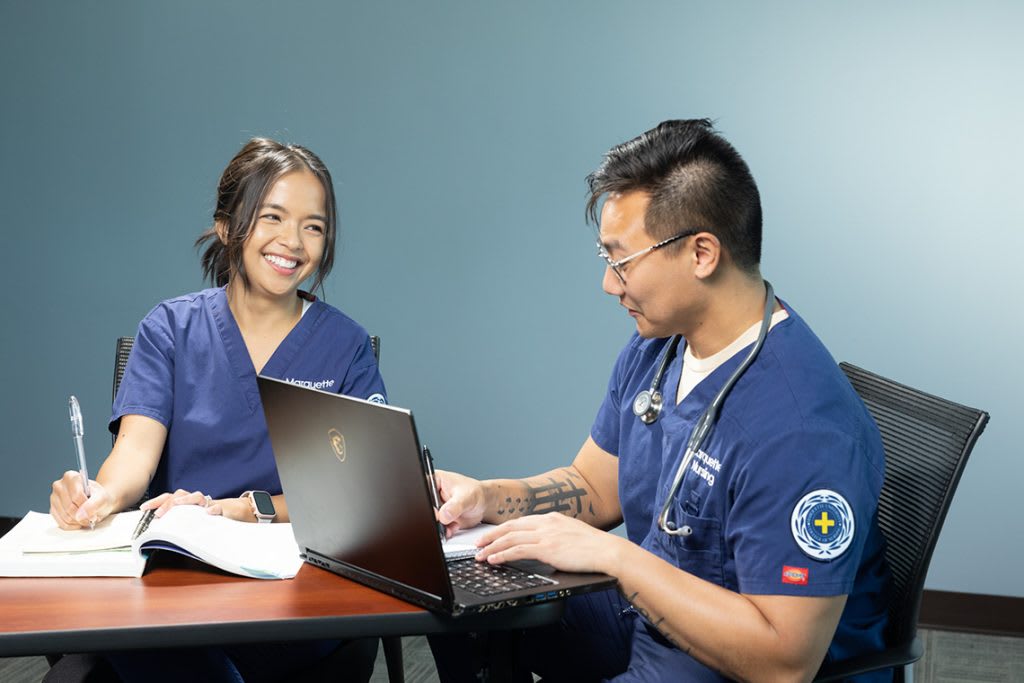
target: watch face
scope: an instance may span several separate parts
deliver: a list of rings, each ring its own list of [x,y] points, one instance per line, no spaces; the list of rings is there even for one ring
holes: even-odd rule
[[[254,502],[257,510],[261,515],[275,515],[275,508],[271,497],[266,491],[253,491],[251,494],[253,502]]]

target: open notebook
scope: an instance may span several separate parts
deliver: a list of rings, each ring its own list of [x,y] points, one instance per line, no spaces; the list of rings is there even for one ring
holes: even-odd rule
[[[101,576],[142,576],[152,551],[162,549],[181,553],[231,573],[253,578],[280,579],[293,578],[303,563],[289,523],[259,524],[235,521],[221,516],[207,514],[204,508],[190,505],[174,507],[160,519],[138,510],[109,516],[92,530],[61,530],[50,514],[30,512],[10,532],[0,539],[0,576],[44,577]]]

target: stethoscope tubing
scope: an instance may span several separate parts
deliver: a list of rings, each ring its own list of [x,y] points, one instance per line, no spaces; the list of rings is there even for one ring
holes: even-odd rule
[[[689,525],[678,526],[674,521],[668,519],[671,504],[680,492],[682,481],[691,462],[709,436],[717,420],[718,414],[725,399],[735,384],[755,360],[764,344],[769,330],[774,309],[775,299],[772,285],[765,279],[766,299],[763,317],[756,342],[739,367],[733,372],[702,414],[695,425],[687,441],[686,449],[674,476],[672,485],[668,493],[658,518],[658,524],[662,531],[673,536],[689,536],[694,532]],[[652,395],[657,394],[663,373],[670,362],[678,343],[678,335],[666,353],[648,391]],[[657,418],[657,414],[653,419],[645,424],[652,424]]]

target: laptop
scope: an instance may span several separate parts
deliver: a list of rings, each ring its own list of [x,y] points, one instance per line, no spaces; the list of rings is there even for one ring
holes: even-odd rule
[[[565,573],[537,561],[498,566],[444,556],[427,473],[413,416],[409,410],[322,391],[260,376],[258,383],[271,442],[297,544],[306,562],[437,612],[455,616],[531,604],[615,586],[615,578],[602,574]]]

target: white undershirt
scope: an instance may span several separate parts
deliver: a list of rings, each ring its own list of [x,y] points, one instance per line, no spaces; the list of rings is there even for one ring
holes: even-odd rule
[[[313,302],[309,300],[303,298],[301,299],[302,303],[302,309],[300,315],[300,319],[305,315],[307,311],[311,306]]]
[[[681,374],[676,397],[676,404],[680,403],[692,390],[699,383],[721,365],[745,347],[756,341],[762,322],[758,321],[750,327],[735,340],[722,350],[710,356],[700,359],[693,356],[689,344],[684,350]],[[788,312],[783,308],[772,315],[769,329],[773,328],[780,322],[788,318]]]

